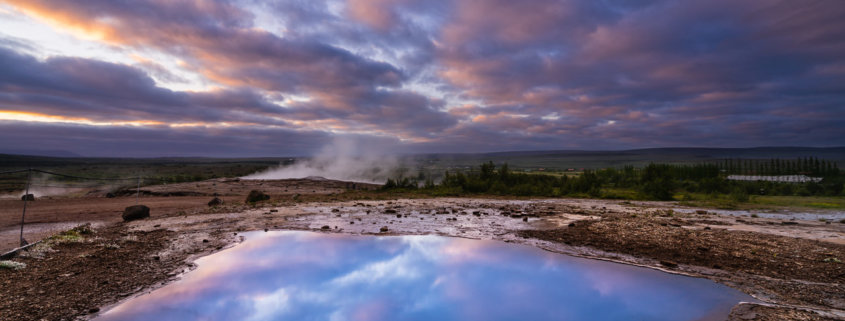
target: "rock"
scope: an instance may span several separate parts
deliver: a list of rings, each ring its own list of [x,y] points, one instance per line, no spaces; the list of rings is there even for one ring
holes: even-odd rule
[[[217,197],[215,197],[210,201],[208,202],[208,206],[216,206],[223,205],[224,201],[221,199]]]
[[[89,314],[91,314],[96,313],[100,311],[100,308],[99,307],[95,307],[93,308],[92,308],[88,310]]]
[[[116,197],[116,195],[112,193],[106,193],[105,196],[107,198],[112,198]]]
[[[146,218],[150,216],[150,208],[144,205],[135,205],[126,207],[122,215],[123,221],[129,221],[136,220]]]
[[[329,230],[330,228],[330,226],[326,225],[325,225],[320,228],[323,230]]]
[[[380,228],[380,232],[384,233],[388,231],[388,227],[384,226]]]
[[[798,225],[798,223],[793,221],[784,221],[780,223],[783,225]]]
[[[248,195],[245,201],[245,203],[253,203],[261,201],[269,200],[270,196],[266,194],[261,191],[256,190],[252,190]]]
[[[523,220],[524,222],[528,222],[528,217],[524,217]]]
[[[386,209],[385,212],[387,214],[393,214],[398,212],[394,209]]]
[[[397,214],[396,216],[397,218],[401,218],[403,216],[401,214]]]
[[[573,222],[574,223],[570,223],[569,222],[568,227],[575,227],[575,223]]]
[[[664,266],[671,268],[675,268],[679,265],[677,263],[670,261],[665,260],[661,260],[659,263]]]
[[[22,202],[23,201],[35,201],[35,199],[34,194],[26,194],[21,197]]]

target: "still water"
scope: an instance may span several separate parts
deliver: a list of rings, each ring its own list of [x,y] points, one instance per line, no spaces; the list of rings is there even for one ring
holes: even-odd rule
[[[126,302],[103,314],[98,320],[476,320],[724,320],[735,303],[754,300],[735,290],[708,280],[674,275],[654,270],[595,260],[576,258],[548,252],[527,246],[497,242],[433,236],[360,236],[294,231],[248,233],[244,242],[234,247],[198,260],[198,268],[174,283]]]

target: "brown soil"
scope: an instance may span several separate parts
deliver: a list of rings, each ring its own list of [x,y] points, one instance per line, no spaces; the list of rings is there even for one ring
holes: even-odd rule
[[[192,254],[213,250],[226,244],[218,234],[207,243],[196,242],[189,250],[176,252],[164,257],[158,253],[168,247],[176,232],[160,229],[148,232],[140,231],[128,232],[123,223],[97,230],[93,235],[85,235],[83,240],[52,243],[43,258],[29,257],[27,252],[14,260],[28,265],[22,270],[0,270],[0,275],[3,281],[0,290],[0,320],[72,320],[77,317],[99,312],[100,307],[132,295],[155,284],[159,284],[171,279],[185,267],[185,260]]]
[[[518,232],[523,236],[580,246],[589,246],[605,251],[647,257],[671,263],[694,265],[783,279],[792,279],[816,282],[845,282],[845,265],[832,261],[842,259],[845,249],[843,245],[750,232],[730,231],[693,226],[681,222],[675,223],[660,218],[646,217],[639,218],[616,217],[600,220],[576,222],[574,226],[551,230],[532,230]]]

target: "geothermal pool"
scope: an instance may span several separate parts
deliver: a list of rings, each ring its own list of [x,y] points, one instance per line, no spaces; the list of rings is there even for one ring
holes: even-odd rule
[[[562,255],[527,246],[500,242],[433,236],[362,236],[294,231],[248,232],[245,241],[234,247],[197,260],[198,268],[177,281],[145,295],[127,301],[101,315],[98,320],[470,320],[724,320],[733,305],[741,301],[754,301],[750,296],[708,280],[670,274],[650,269]]]

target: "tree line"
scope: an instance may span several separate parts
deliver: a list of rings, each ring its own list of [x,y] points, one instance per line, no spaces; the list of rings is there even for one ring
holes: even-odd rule
[[[620,190],[633,191],[636,199],[671,200],[679,193],[701,193],[715,195],[729,195],[737,201],[747,200],[750,195],[771,195],[830,196],[843,195],[843,184],[845,180],[835,163],[811,158],[789,161],[772,159],[764,165],[762,161],[728,160],[710,163],[679,165],[653,163],[641,168],[630,166],[585,171],[576,176],[513,172],[506,163],[498,167],[492,162],[482,163],[477,170],[452,172],[446,171],[439,183],[430,179],[409,178],[389,179],[383,189],[396,189],[417,190],[434,195],[484,194],[525,196],[572,196],[621,198],[611,191]],[[807,174],[824,177],[820,182],[793,183],[765,181],[739,181],[727,179],[732,174],[776,175]]]

